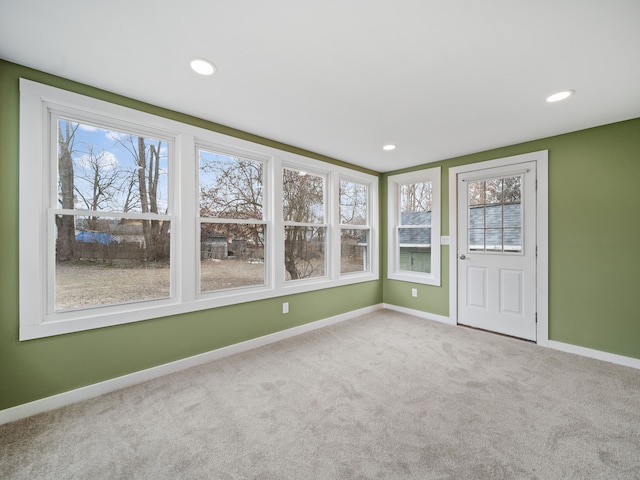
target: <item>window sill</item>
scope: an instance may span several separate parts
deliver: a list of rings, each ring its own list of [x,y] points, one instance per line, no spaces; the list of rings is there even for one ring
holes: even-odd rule
[[[388,279],[408,282],[428,285],[437,286],[441,286],[441,280],[433,275],[422,274],[400,273],[389,273],[387,276]]]
[[[20,329],[20,341],[35,339],[83,331],[183,314],[232,305],[256,301],[343,286],[379,280],[379,275],[368,272],[345,275],[334,281],[325,278],[310,280],[302,280],[287,284],[281,288],[263,287],[248,289],[228,290],[217,293],[199,295],[195,300],[189,302],[167,299],[150,302],[146,308],[137,303],[129,305],[117,305],[110,307],[80,311],[69,312],[55,319],[50,319],[38,324],[22,325]]]

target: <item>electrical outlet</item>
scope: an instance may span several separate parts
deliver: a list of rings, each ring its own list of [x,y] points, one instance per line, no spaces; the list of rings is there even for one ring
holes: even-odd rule
[[[417,290],[416,288],[412,288],[412,292],[411,290],[412,297],[417,297],[418,295]]]
[[[282,305],[282,313],[285,314],[289,313],[289,304],[288,302],[284,302]]]

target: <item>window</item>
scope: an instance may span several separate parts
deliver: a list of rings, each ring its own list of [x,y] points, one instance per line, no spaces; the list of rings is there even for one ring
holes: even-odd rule
[[[204,292],[243,287],[265,285],[265,242],[267,227],[263,214],[264,192],[264,162],[231,155],[200,148],[198,150],[199,158],[200,200],[199,207],[200,239],[200,293]]]
[[[369,267],[370,235],[370,229],[368,225],[368,185],[353,181],[340,179],[339,191],[340,225],[341,231],[340,248],[341,270],[342,274],[367,271]]]
[[[503,177],[471,182],[467,186],[469,217],[468,236],[469,251],[488,252],[522,253],[522,211],[521,198],[522,176]]]
[[[171,220],[168,193],[168,157],[172,149],[172,140],[153,138],[140,134],[105,128],[52,111],[50,115],[56,147],[57,188],[54,196],[50,197],[49,223],[54,226],[55,254],[52,264],[55,281],[49,285],[47,312],[52,313],[171,297]]]
[[[285,277],[286,281],[325,276],[326,264],[325,259],[327,232],[327,225],[325,221],[325,177],[297,169],[284,168],[282,173],[283,195],[282,199],[284,226],[284,257]]]
[[[36,83],[21,79],[20,158],[20,339],[24,340],[131,322],[377,279],[375,243],[377,177],[218,133]]]
[[[421,171],[389,176],[388,182],[389,208],[389,233],[388,278],[440,286],[440,167]]]

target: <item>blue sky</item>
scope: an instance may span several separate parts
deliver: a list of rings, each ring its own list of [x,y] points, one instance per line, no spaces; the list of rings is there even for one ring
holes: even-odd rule
[[[127,194],[133,181],[132,191],[138,196],[137,173],[138,167],[134,156],[122,143],[128,144],[131,137],[137,147],[138,137],[126,133],[81,123],[75,133],[73,149],[75,200],[75,209],[92,209],[89,205],[94,196],[94,187],[97,183],[103,188],[97,211],[122,211],[126,202]],[[167,142],[163,141],[160,146],[161,157],[160,164],[160,178],[158,184],[158,203],[159,213],[165,213],[168,202],[168,175]],[[158,145],[158,139],[145,137],[147,145]],[[128,211],[141,212],[139,200],[134,208]],[[64,119],[59,119],[64,134]]]

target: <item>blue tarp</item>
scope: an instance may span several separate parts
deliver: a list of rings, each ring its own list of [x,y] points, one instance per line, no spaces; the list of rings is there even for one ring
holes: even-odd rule
[[[108,233],[93,232],[89,231],[85,231],[77,234],[76,237],[76,241],[87,243],[99,243],[104,245],[108,245],[116,241],[114,237]]]

